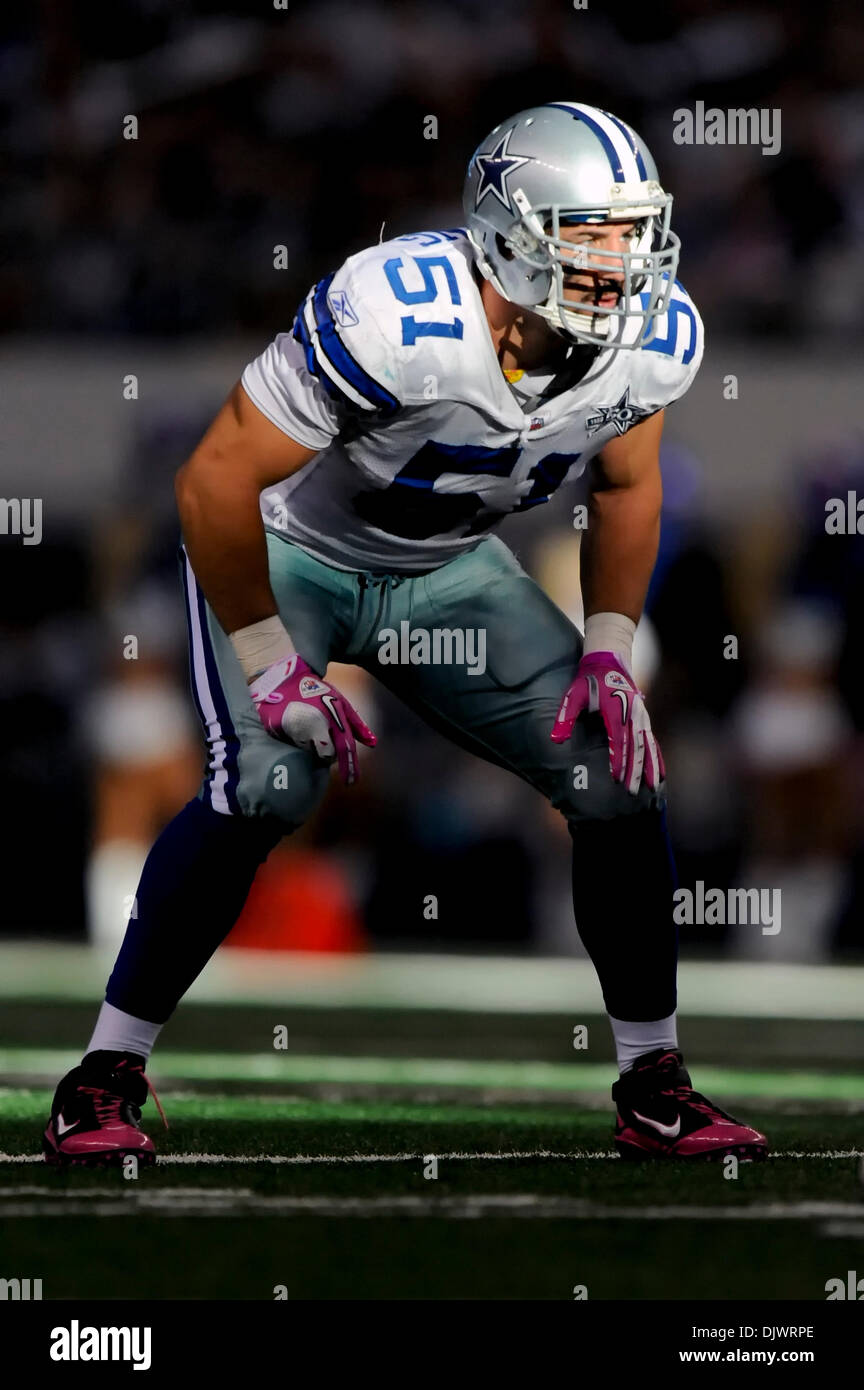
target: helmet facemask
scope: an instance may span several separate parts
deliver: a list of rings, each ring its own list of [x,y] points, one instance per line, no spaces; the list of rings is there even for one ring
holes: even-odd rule
[[[556,206],[533,208],[520,188],[513,190],[512,200],[520,215],[501,238],[514,259],[505,268],[497,256],[498,271],[476,243],[481,269],[504,297],[531,310],[568,338],[600,347],[637,349],[655,337],[658,318],[667,310],[678,266],[680,239],[670,230],[671,198],[655,183],[634,188],[628,201],[593,209]],[[611,251],[575,244],[561,236],[562,227],[579,224],[598,225],[611,221],[632,221],[636,224],[628,251]],[[565,274],[599,280],[605,270],[615,275],[620,297],[614,306],[580,302],[565,297]]]

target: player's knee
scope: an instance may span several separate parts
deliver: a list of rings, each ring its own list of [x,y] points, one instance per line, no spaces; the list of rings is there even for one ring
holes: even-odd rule
[[[266,766],[259,767],[252,790],[240,801],[245,815],[276,818],[288,831],[299,828],[313,813],[325,794],[329,783],[329,769],[309,754],[287,747],[281,752],[277,745]]]
[[[652,792],[643,780],[637,795],[631,794],[626,787],[612,778],[609,763],[608,748],[605,743],[600,748],[582,748],[559,774],[559,784],[551,798],[552,803],[571,825],[591,821],[606,821],[659,807],[662,803],[656,792]]]

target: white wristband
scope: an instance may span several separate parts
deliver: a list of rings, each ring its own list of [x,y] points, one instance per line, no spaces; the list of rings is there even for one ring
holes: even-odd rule
[[[585,620],[585,630],[584,655],[599,651],[610,651],[624,661],[628,668],[631,666],[633,641],[637,625],[626,615],[613,612],[594,613]]]
[[[295,647],[278,614],[237,630],[228,635],[248,682],[271,664],[295,653]]]

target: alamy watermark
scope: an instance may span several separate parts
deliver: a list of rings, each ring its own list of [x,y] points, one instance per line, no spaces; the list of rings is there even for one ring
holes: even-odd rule
[[[42,1279],[18,1278],[0,1278],[0,1300],[23,1301],[37,1301],[42,1299]]]
[[[151,1342],[152,1332],[149,1327],[109,1326],[83,1326],[74,1318],[68,1326],[55,1326],[51,1332],[50,1358],[54,1361],[119,1361],[132,1362],[134,1371],[149,1369],[151,1364]]]
[[[761,925],[763,935],[777,935],[781,929],[781,889],[734,888],[724,889],[706,887],[704,881],[698,880],[694,889],[680,888],[673,893],[673,921],[680,925]]]
[[[486,669],[486,630],[469,628],[412,628],[408,621],[402,620],[398,631],[394,628],[385,628],[378,632],[378,659],[381,664],[416,665],[453,665],[466,666],[469,677],[483,675]]]
[[[706,108],[704,101],[698,100],[693,108],[677,108],[673,114],[673,142],[680,145],[760,145],[762,155],[774,156],[781,151],[781,108]]]
[[[0,498],[0,534],[20,536],[24,545],[39,545],[42,538],[42,498]]]
[[[864,497],[860,498],[855,490],[848,490],[845,498],[836,497],[828,499],[825,503],[825,532],[830,535],[849,535],[864,534]]]
[[[845,1278],[839,1277],[829,1278],[825,1284],[826,1301],[846,1300],[857,1301],[864,1301],[864,1278],[859,1278],[855,1270],[847,1270]]]

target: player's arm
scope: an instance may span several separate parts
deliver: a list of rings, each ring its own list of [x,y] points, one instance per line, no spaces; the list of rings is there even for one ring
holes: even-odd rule
[[[661,753],[652,732],[644,702],[631,673],[632,643],[657,555],[662,495],[659,455],[663,418],[662,410],[604,447],[592,471],[588,526],[582,545],[582,588],[586,616],[584,652],[576,674],[561,703],[551,738],[564,743],[572,734],[576,720],[584,713],[599,713],[603,718],[609,743],[611,776],[637,796],[643,777],[651,791],[657,789],[665,776]]]
[[[266,538],[259,507],[259,492],[300,470],[318,451],[301,445],[266,418],[238,383],[193,454],[177,474],[176,493],[186,548],[195,575],[220,624],[228,634],[250,684],[250,696],[269,735],[313,752],[324,764],[336,760],[342,778],[348,785],[359,780],[356,740],[373,747],[376,738],[343,695],[314,672],[298,652],[279,615],[269,578]]]
[[[193,453],[177,474],[175,490],[186,548],[197,579],[222,628],[229,634],[276,615],[277,607],[269,581],[266,542],[259,504],[259,492],[295,473],[315,456],[316,451],[299,444],[276,426],[253,404],[239,381]]]
[[[581,557],[582,589],[586,618],[603,613],[624,615],[635,624],[640,619],[659,544],[662,491],[659,457],[664,411],[660,411],[605,446],[595,464],[591,484],[588,527],[583,538]]]

